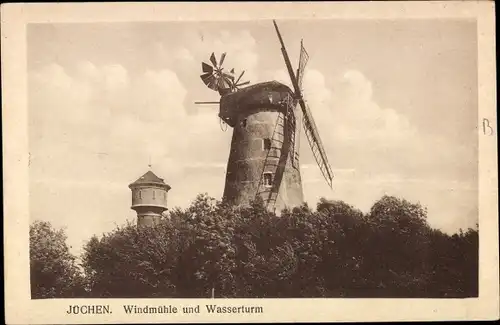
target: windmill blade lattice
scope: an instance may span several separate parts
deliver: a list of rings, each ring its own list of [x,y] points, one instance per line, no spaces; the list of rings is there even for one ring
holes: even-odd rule
[[[231,89],[232,91],[236,91],[240,89],[240,87],[246,85],[250,83],[250,81],[240,82],[241,79],[245,72],[245,70],[243,70],[239,76],[235,81],[233,77],[233,79],[231,85]],[[231,73],[234,73],[234,69],[233,70],[232,68]]]
[[[300,99],[299,102],[303,112],[303,124],[304,130],[312,152],[314,157],[323,176],[331,189],[333,178],[333,172],[328,160],[325,150],[320,137],[318,131],[316,124],[312,116],[309,106],[305,103],[303,99]]]
[[[221,91],[225,89],[231,89],[232,85],[234,81],[234,76],[223,71],[222,65],[226,57],[226,53],[222,53],[221,57],[218,64],[214,53],[211,53],[210,59],[211,65],[202,61],[202,71],[204,72],[200,77],[207,87],[215,91]]]

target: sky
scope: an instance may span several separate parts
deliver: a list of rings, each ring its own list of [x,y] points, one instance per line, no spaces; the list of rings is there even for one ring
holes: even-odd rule
[[[224,132],[219,125],[217,106],[196,106],[193,101],[219,101],[218,93],[206,88],[200,78],[202,60],[207,62],[212,51],[218,56],[227,51],[224,67],[246,72],[242,80],[253,83],[275,80],[290,84],[272,21],[235,22],[151,22],[67,24],[29,24],[28,29],[28,96],[30,164],[30,211],[32,220],[48,220],[55,226],[65,228],[72,251],[78,253],[92,235],[110,231],[128,220],[135,222],[135,212],[130,209],[131,195],[128,185],[146,172],[151,161],[153,171],[170,185],[168,207],[187,207],[197,194],[204,192],[220,200],[224,188],[225,170],[231,139],[231,127]],[[326,184],[315,162],[303,133],[300,148],[301,169],[305,199],[312,208],[320,197],[344,201],[365,212],[385,194],[398,196],[427,207],[429,225],[449,233],[475,226],[478,220],[477,191],[477,47],[475,22],[465,20],[345,20],[299,20],[278,22],[293,65],[297,67],[301,38],[310,57],[304,78],[304,92],[335,175],[332,190]]]

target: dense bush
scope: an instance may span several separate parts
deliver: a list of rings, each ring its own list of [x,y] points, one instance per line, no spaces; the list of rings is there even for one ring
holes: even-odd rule
[[[320,200],[315,211],[306,206],[282,211],[280,216],[267,212],[262,201],[254,201],[250,207],[232,207],[201,194],[187,210],[175,209],[158,226],[151,228],[138,228],[131,224],[120,227],[100,238],[95,237],[86,245],[83,261],[91,296],[96,297],[210,297],[213,287],[217,297],[458,297],[477,296],[478,278],[478,234],[476,229],[450,236],[430,228],[426,220],[427,212],[422,206],[393,197],[383,196],[366,215],[343,202]]]

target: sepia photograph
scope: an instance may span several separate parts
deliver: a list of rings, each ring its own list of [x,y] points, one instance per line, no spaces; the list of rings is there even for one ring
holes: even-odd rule
[[[477,17],[377,17],[370,19],[342,17],[281,17],[270,13],[256,19],[170,19],[30,21],[24,26],[25,72],[26,192],[26,255],[30,302],[65,301],[58,313],[79,316],[87,314],[261,314],[267,312],[258,298],[344,298],[397,299],[402,303],[413,298],[461,301],[480,298],[480,238],[485,230],[483,217],[492,221],[498,237],[498,211],[481,209],[481,138],[496,139],[496,115],[494,106],[488,108],[491,115],[480,115],[480,43]],[[194,299],[225,299],[189,306],[185,303]],[[231,298],[245,298],[248,303],[225,304]],[[113,308],[114,297],[127,301]],[[496,159],[496,149],[486,159]],[[139,299],[154,299],[142,305]]]

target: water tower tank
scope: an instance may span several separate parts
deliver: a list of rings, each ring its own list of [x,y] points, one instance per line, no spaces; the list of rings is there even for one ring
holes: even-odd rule
[[[132,192],[132,204],[131,208],[137,212],[137,226],[151,226],[159,223],[163,212],[167,210],[167,194],[171,187],[165,183],[163,179],[155,175],[152,171],[149,171],[128,186]]]

